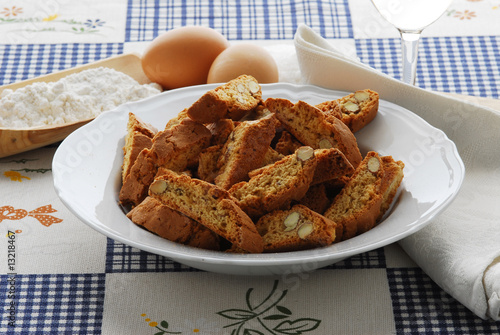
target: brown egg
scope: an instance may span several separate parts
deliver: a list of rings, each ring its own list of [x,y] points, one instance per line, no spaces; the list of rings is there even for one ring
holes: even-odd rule
[[[186,26],[179,28],[175,28],[160,35],[151,42],[141,59],[143,71],[150,80],[163,86],[164,89],[171,89],[193,85],[206,84],[208,73],[212,63],[219,54],[229,46],[229,43],[225,37],[217,31],[210,28],[198,26]]]
[[[211,66],[208,76],[207,83],[219,83],[226,82],[240,75],[245,74],[253,76],[261,83],[269,83],[278,82],[279,78],[278,69],[275,61],[268,51],[264,48],[255,44],[244,43],[240,44],[235,44],[229,47],[219,54]]]

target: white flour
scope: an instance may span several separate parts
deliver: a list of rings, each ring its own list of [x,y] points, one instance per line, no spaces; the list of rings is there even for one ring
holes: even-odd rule
[[[5,89],[0,96],[0,127],[11,128],[22,128],[61,124],[93,118],[102,112],[110,110],[126,102],[140,99],[161,93],[160,86],[156,84],[150,84],[142,85],[129,76],[113,69],[101,67],[99,68],[86,70],[65,77],[56,82],[46,82],[35,83],[16,90]]]

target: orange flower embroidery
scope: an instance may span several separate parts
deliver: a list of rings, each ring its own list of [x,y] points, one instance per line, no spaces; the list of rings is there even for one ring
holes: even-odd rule
[[[453,16],[458,18],[461,20],[467,19],[469,20],[474,17],[476,17],[476,16],[475,12],[467,10],[463,11],[465,12],[457,11],[456,11],[455,15]]]
[[[30,178],[26,176],[22,175],[19,172],[15,171],[6,171],[5,173],[4,171],[4,176],[11,179],[11,181],[15,181],[22,182],[22,178],[27,178],[25,179],[30,180]]]
[[[6,206],[0,207],[0,223],[5,219],[12,220],[19,220],[27,216],[33,217],[39,221],[44,226],[48,227],[54,223],[59,223],[63,221],[63,220],[48,214],[57,211],[50,205],[46,205],[38,208],[29,212],[23,209],[15,209],[11,206]]]
[[[12,16],[16,16],[19,14],[23,13],[23,9],[15,6],[14,6],[11,8],[4,7],[4,10],[0,13],[2,14],[6,17]]]

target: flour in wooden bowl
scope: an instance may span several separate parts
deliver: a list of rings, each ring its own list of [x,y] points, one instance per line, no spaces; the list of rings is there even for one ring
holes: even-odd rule
[[[6,89],[0,94],[0,127],[9,128],[28,128],[64,124],[93,118],[105,111],[111,110],[124,103],[138,100],[161,93],[160,85],[154,84],[140,84],[131,77],[123,73],[110,68],[100,67],[94,69],[90,69],[69,75],[55,82],[36,82],[16,90]]]

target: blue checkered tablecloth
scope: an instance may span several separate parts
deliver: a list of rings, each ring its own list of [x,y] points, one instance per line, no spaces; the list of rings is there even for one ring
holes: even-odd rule
[[[500,334],[500,322],[480,319],[440,288],[395,244],[355,256],[317,271],[294,276],[258,277],[238,277],[207,273],[134,248],[108,238],[90,229],[71,214],[58,199],[52,187],[51,162],[56,145],[0,159],[0,293],[2,303],[0,333],[11,334],[358,334]],[[148,43],[161,32],[184,25],[204,25],[218,30],[231,42],[248,40],[268,46],[284,42],[291,45],[297,26],[303,22],[327,39],[340,39],[353,47],[361,61],[395,78],[400,78],[400,42],[396,31],[376,16],[369,0],[292,1],[128,0],[42,3],[34,1],[2,1],[0,5],[0,86],[128,52],[144,50]],[[416,85],[424,89],[500,99],[500,1],[475,1],[455,0],[443,17],[425,31],[421,40]],[[259,324],[247,324],[246,332],[234,326],[243,318],[246,298],[256,295],[257,301],[264,301],[270,292],[280,293],[282,298],[273,313],[263,314]],[[57,219],[57,223],[45,226],[32,212],[47,206],[52,210],[43,212]],[[9,270],[9,250],[15,249],[15,271]],[[14,211],[23,209],[29,215],[13,221]],[[9,243],[8,231],[16,231],[16,244]]]

